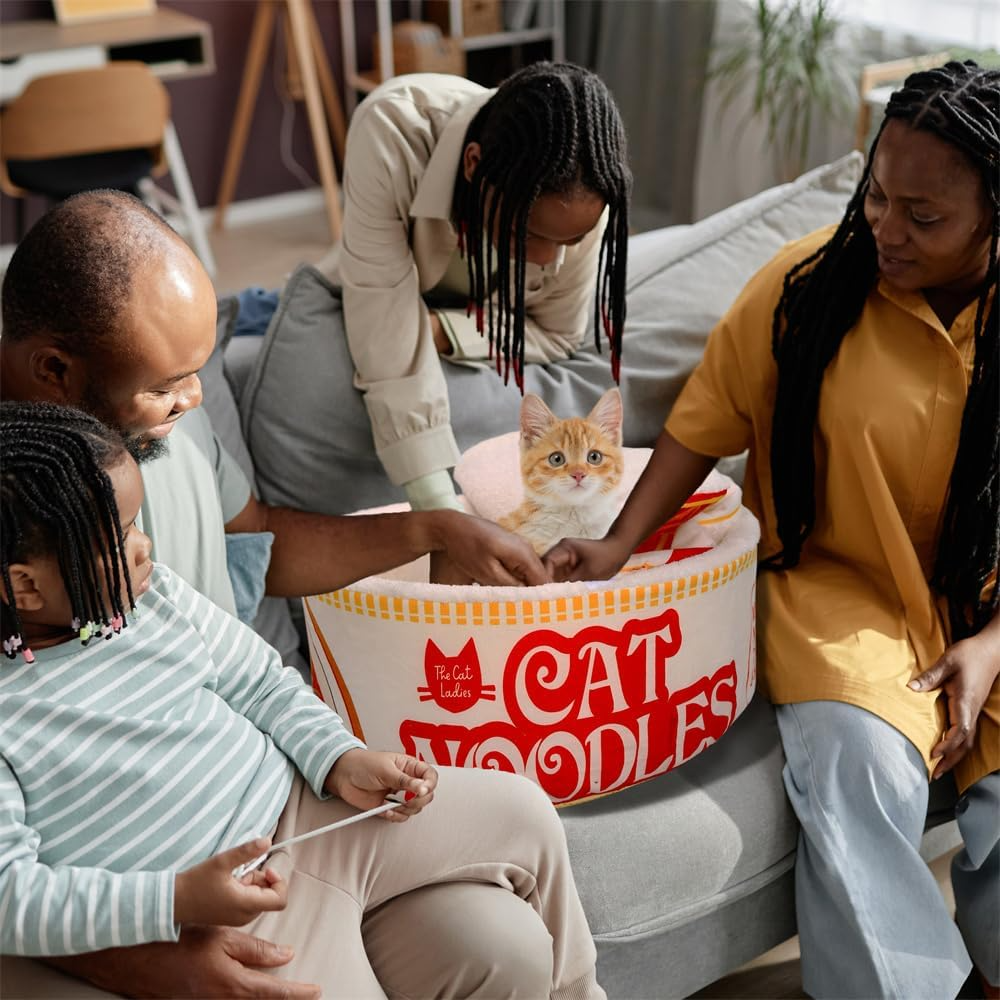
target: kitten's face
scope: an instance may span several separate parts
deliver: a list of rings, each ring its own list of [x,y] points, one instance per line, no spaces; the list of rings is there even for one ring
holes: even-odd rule
[[[621,441],[622,405],[618,389],[612,389],[605,394],[586,418],[557,419],[538,396],[527,394],[521,404],[521,470],[526,495],[544,505],[584,505],[613,492],[621,482],[624,460]]]

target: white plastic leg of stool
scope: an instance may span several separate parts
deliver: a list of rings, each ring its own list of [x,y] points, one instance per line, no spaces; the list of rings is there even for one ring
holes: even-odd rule
[[[178,138],[172,121],[168,121],[164,133],[164,144],[169,170],[178,194],[179,205],[188,227],[188,234],[200,259],[209,275],[214,276],[216,269],[215,259],[210,246]]]
[[[166,194],[158,188],[149,176],[138,181],[138,188],[143,202],[160,214],[164,214],[164,207],[162,195]]]

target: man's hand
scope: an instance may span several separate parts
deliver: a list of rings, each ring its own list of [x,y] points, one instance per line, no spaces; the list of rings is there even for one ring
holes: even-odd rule
[[[429,577],[430,583],[458,586],[472,584],[476,582],[466,573],[462,571],[451,561],[446,552],[442,551],[430,552]]]
[[[495,523],[473,515],[447,511],[433,512],[442,517],[439,547],[458,573],[480,584],[507,586],[532,586],[547,583],[549,579],[540,559],[526,540],[500,527]]]
[[[359,809],[368,810],[381,804],[388,793],[402,791],[408,794],[404,805],[380,814],[379,818],[392,822],[402,822],[423,809],[432,800],[438,777],[436,770],[428,763],[401,753],[376,751],[356,748],[344,753],[337,759],[324,784],[326,790]]]
[[[575,538],[563,539],[544,554],[542,561],[549,579],[557,582],[570,581],[600,580],[609,579],[616,574],[628,559],[630,552],[623,549],[622,545],[610,536],[601,540],[591,540]]]
[[[272,846],[269,838],[258,839],[212,856],[205,861],[176,875],[174,897],[174,922],[180,924],[193,923],[241,927],[262,912],[283,910],[287,901],[287,885],[272,868],[259,869],[239,879],[233,877],[233,870],[265,853]]]
[[[344,516],[332,516],[269,507],[252,497],[242,513],[226,524],[227,532],[271,530],[275,535],[267,578],[267,594],[274,596],[297,596],[326,593],[409,562],[427,553],[444,553],[466,578],[483,584],[511,586],[536,585],[548,582],[541,562],[529,543],[489,521],[452,509],[433,509],[413,512]]]
[[[45,959],[47,964],[92,983],[102,989],[130,997],[169,998],[273,998],[277,1000],[316,1000],[321,994],[318,986],[281,980],[260,970],[284,966],[293,958],[292,950],[230,928],[188,925],[181,928],[179,941],[112,949],[87,954]]]
[[[936,779],[953,768],[971,749],[975,741],[978,717],[1000,672],[1000,645],[993,634],[997,631],[994,623],[978,635],[960,641],[950,646],[934,665],[909,683],[911,689],[919,691],[942,690],[946,697],[949,728],[931,753],[931,758],[941,758],[931,776]]]

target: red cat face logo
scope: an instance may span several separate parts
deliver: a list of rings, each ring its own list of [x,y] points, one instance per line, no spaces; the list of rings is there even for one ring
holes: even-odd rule
[[[457,656],[447,657],[432,640],[428,640],[425,649],[425,675],[428,686],[416,688],[420,702],[432,700],[445,711],[457,714],[466,710],[481,700],[495,701],[496,697],[495,685],[483,685],[481,669],[474,640],[470,638]]]

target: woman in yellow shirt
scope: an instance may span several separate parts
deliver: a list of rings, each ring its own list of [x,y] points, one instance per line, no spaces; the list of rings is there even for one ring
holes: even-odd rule
[[[647,468],[604,541],[564,540],[545,557],[550,571],[558,579],[601,579],[615,573],[639,541],[675,511],[720,457],[750,449],[744,498],[761,522],[760,659],[762,683],[775,708],[786,757],[785,786],[801,825],[795,882],[804,986],[811,996],[954,998],[974,962],[991,997],[1000,983],[1000,629],[996,570],[1000,537],[1000,358],[996,288],[1000,200],[1000,73],[955,62],[910,76],[891,99],[861,182],[839,225],[787,246],[755,276],[713,332],[700,365],[675,404]],[[927,808],[928,781],[953,768],[962,795],[956,811],[965,846],[953,863],[957,929],[918,850]]]

